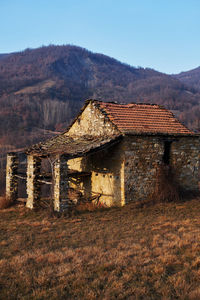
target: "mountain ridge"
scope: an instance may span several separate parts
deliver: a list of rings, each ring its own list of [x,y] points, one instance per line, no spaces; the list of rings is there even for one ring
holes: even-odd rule
[[[168,75],[149,68],[136,68],[120,62],[115,59],[102,54],[93,53],[81,47],[68,45],[64,46],[57,46],[51,45],[33,49],[27,49],[23,51],[4,55],[3,59],[0,59],[0,100],[1,104],[0,115],[0,136],[5,130],[10,134],[14,129],[12,125],[14,124],[16,130],[21,130],[21,127],[30,132],[32,128],[37,127],[49,130],[54,130],[59,123],[64,129],[76,114],[77,114],[85,99],[92,98],[107,101],[114,101],[127,103],[134,102],[142,102],[162,104],[169,109],[177,111],[182,121],[191,128],[195,129],[195,122],[188,119],[188,112],[199,105],[200,99],[200,93],[196,88],[180,81],[177,77]],[[4,124],[5,114],[7,119],[6,129]]]
[[[130,66],[106,55],[94,53],[83,48],[69,45],[61,46],[51,45],[34,49],[29,49],[19,52],[0,55],[0,142],[1,146],[0,163],[0,171],[5,167],[5,153],[11,150],[24,147],[50,137],[53,133],[64,130],[80,110],[86,99],[93,99],[107,101],[115,101],[119,103],[150,103],[161,104],[175,113],[183,123],[193,130],[199,130],[200,100],[200,92],[198,87],[182,82],[179,78],[159,72],[149,68],[138,68]]]
[[[200,91],[200,66],[196,68],[191,70],[182,72],[178,74],[172,75],[176,78],[182,82],[188,85],[193,86],[196,90]]]

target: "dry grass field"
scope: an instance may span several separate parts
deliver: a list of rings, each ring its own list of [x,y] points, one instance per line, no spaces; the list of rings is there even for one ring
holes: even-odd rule
[[[146,207],[136,207],[131,204],[123,208],[116,208],[80,213],[68,218],[64,217],[59,218],[49,217],[45,211],[30,211],[20,205],[6,209],[0,211],[0,299],[146,299],[200,299],[200,199],[196,198],[190,201],[179,203],[158,204]]]

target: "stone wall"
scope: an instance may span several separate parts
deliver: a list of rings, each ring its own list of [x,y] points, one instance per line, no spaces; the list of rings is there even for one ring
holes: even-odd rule
[[[165,143],[167,140],[171,142],[170,156],[169,163],[174,172],[179,184],[184,188],[190,190],[197,190],[199,177],[198,178],[199,166],[199,139],[195,137],[171,137],[139,136],[128,136],[125,140],[125,194],[126,204],[130,201],[141,200],[153,193],[155,186],[157,170],[163,162]]]
[[[95,105],[95,104],[90,102],[83,112],[82,113],[69,130],[66,134],[77,135],[90,135],[95,136],[110,135],[114,134],[119,133],[119,131],[113,124]]]
[[[195,137],[182,137],[175,139],[173,143],[172,141],[171,150],[171,164],[173,167],[176,173],[177,178],[180,185],[183,189],[195,191],[199,189],[198,185],[199,179],[199,159],[200,143],[199,138]]]
[[[133,201],[142,199],[153,192],[155,185],[156,171],[162,160],[164,149],[163,143],[161,143],[159,137],[155,137],[127,136],[125,142],[125,198],[126,203]]]

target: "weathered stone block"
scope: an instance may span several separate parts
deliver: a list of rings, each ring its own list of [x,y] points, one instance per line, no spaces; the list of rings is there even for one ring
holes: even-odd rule
[[[67,161],[63,155],[57,157],[54,166],[54,192],[54,210],[60,212],[61,212],[67,209],[69,200],[68,197],[68,189],[69,185],[68,180],[68,168]]]
[[[26,206],[31,209],[33,209],[35,206],[37,201],[39,201],[40,197],[40,192],[41,186],[39,182],[38,183],[38,178],[40,174],[41,163],[41,159],[32,155],[28,155],[27,160],[27,194],[28,196]]]
[[[13,202],[17,199],[18,191],[18,183],[17,178],[16,176],[19,162],[17,154],[13,153],[9,153],[8,155],[7,153],[7,157],[6,176],[6,198]]]

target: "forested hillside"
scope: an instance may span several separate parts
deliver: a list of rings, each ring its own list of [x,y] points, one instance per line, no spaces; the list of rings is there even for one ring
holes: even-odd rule
[[[182,82],[189,85],[194,87],[196,90],[200,91],[200,67],[199,67],[192,70],[185,72],[181,72],[180,74],[174,75],[174,78],[176,78]]]
[[[173,111],[186,124],[195,130],[199,128],[200,96],[198,85],[190,86],[188,81],[182,82],[174,77],[149,69],[131,67],[105,55],[96,54],[79,47],[67,45],[68,46],[52,46],[30,49],[16,53],[0,55],[0,142],[1,152],[0,169],[4,168],[2,163],[6,151],[16,148],[20,148],[51,136],[54,131],[61,131],[70,123],[83,104],[85,99],[92,98],[107,101],[115,101],[124,103],[137,102],[148,102],[162,104]]]
[[[0,114],[0,135],[7,134],[11,134],[16,130],[32,132],[37,128],[42,129],[53,130],[66,126],[79,110],[85,99],[89,98],[102,99],[106,101],[129,102],[150,102],[162,104],[173,110],[181,111],[180,118],[193,128],[197,127],[196,121],[194,116],[193,107],[199,104],[200,97],[197,89],[187,86],[175,78],[155,71],[151,69],[134,68],[119,62],[112,58],[99,54],[94,54],[84,49],[73,46],[49,46],[32,50],[28,49],[22,52],[3,56],[0,61],[0,99],[1,103]],[[188,117],[188,111],[191,111],[191,118]]]

